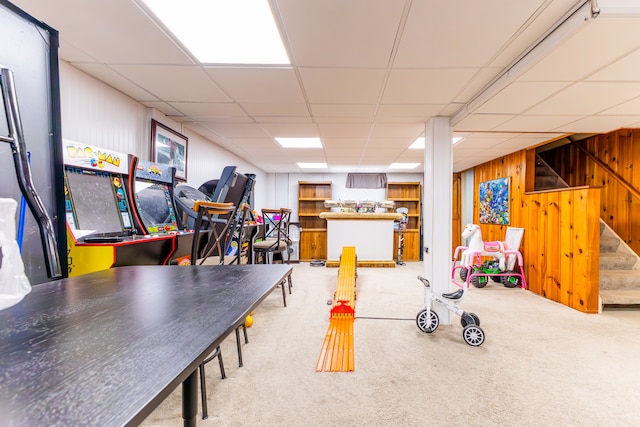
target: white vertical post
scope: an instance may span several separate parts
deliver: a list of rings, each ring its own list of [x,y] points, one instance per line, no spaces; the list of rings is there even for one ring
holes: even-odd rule
[[[425,124],[424,178],[423,215],[423,241],[425,277],[429,279],[433,292],[439,294],[450,291],[451,248],[452,244],[451,232],[452,204],[452,132],[449,117],[434,117]],[[442,307],[435,305],[431,308],[437,313],[441,324],[450,325],[451,320],[450,312]]]

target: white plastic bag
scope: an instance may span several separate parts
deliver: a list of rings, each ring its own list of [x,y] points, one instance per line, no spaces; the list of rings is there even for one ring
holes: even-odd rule
[[[11,306],[22,300],[24,296],[31,291],[31,286],[29,281],[24,272],[24,266],[19,249],[18,245],[15,239],[16,232],[15,217],[17,202],[12,199],[0,199],[0,310]]]

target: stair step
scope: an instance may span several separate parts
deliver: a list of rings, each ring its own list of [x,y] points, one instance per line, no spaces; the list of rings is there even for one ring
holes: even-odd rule
[[[628,270],[632,269],[636,262],[636,258],[635,256],[622,253],[618,252],[612,253],[608,253],[600,253],[600,270]]]
[[[535,180],[535,184],[543,186],[548,185],[557,185],[558,183],[558,177],[550,175],[546,175],[542,176],[536,176]]]
[[[602,270],[601,268],[599,278],[599,286],[600,290],[619,290],[626,289],[624,290],[636,289],[640,290],[640,270]]]
[[[606,252],[616,252],[620,245],[620,239],[614,236],[600,236],[600,249],[601,253]]]
[[[640,305],[640,290],[601,290],[599,294],[603,305]]]

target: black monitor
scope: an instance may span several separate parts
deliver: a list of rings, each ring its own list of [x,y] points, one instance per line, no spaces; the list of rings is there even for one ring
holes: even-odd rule
[[[175,168],[136,158],[132,163],[135,168],[135,178],[131,192],[139,215],[137,221],[142,223],[139,228],[144,228],[143,233],[162,233],[178,231],[180,227],[176,215],[173,198],[173,181],[175,174]]]
[[[179,229],[177,222],[170,189],[168,184],[164,183],[154,183],[144,180],[136,179],[135,186],[135,195],[136,205],[142,221],[145,227],[149,233],[158,233],[176,231]]]
[[[65,182],[67,189],[67,219],[73,229],[87,231],[92,234],[105,233],[122,233],[132,228],[128,212],[125,192],[121,175],[105,172],[72,167],[65,167]]]

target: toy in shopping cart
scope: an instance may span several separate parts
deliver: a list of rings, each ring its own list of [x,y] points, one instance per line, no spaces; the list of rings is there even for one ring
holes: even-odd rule
[[[519,249],[524,232],[524,228],[507,227],[505,241],[487,242],[482,241],[482,233],[478,224],[466,224],[461,237],[468,239],[468,246],[459,246],[455,249],[451,274],[452,281],[456,279],[456,273],[459,269],[459,276],[467,285],[471,284],[479,288],[485,287],[490,277],[495,282],[502,283],[505,287],[514,288],[518,286],[524,289],[526,288],[522,258]],[[491,260],[483,261],[483,257],[491,257]],[[519,264],[516,269],[516,260]]]
[[[439,327],[439,318],[436,312],[432,310],[432,304],[435,303],[460,316],[463,329],[463,339],[468,345],[475,346],[479,346],[484,342],[485,336],[483,331],[480,327],[480,319],[476,314],[462,310],[459,306],[460,301],[464,298],[467,288],[464,286],[452,293],[444,293],[439,296],[432,292],[430,282],[422,276],[417,277],[422,282],[425,287],[425,308],[417,314],[416,321],[418,328],[425,333],[432,333]]]

